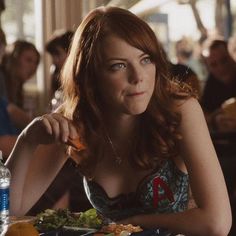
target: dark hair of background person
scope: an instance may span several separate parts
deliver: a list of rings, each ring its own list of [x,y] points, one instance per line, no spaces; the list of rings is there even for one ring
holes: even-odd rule
[[[6,37],[5,33],[1,27],[0,29],[0,44],[2,44],[6,45],[7,43]]]
[[[4,11],[6,8],[5,4],[5,0],[0,0],[0,12]]]
[[[209,53],[209,51],[219,47],[220,46],[224,46],[227,50],[228,45],[227,41],[226,41],[222,39],[216,39],[212,40],[208,40],[210,41],[208,43],[207,40],[203,50],[203,56],[204,56],[208,57],[207,56]]]
[[[74,35],[74,32],[69,30],[68,31],[64,30],[57,30],[53,33],[52,37],[47,43],[45,47],[47,52],[53,57],[51,58],[56,58],[57,63],[53,62],[53,65],[50,70],[51,76],[51,90],[52,96],[54,96],[56,91],[60,89],[61,85],[59,78],[61,70],[61,68],[63,65],[70,47],[71,42]]]
[[[57,48],[58,50],[58,46],[62,48],[67,52],[68,52],[72,38],[73,38],[74,32],[70,31],[56,31],[53,35],[52,37],[46,45],[46,50],[51,54],[56,54],[58,53]]]

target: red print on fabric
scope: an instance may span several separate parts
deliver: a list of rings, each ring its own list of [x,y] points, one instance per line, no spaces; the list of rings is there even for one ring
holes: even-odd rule
[[[168,199],[171,202],[175,201],[174,200],[173,194],[171,190],[167,184],[159,177],[157,177],[153,179],[153,206],[156,208],[158,206],[158,202],[164,199]],[[164,190],[164,194],[159,195],[158,187],[160,187]]]

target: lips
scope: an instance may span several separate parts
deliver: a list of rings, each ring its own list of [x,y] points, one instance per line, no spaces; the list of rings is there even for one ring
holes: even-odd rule
[[[146,92],[131,92],[133,93],[128,93],[127,96],[129,97],[140,96],[144,94]]]

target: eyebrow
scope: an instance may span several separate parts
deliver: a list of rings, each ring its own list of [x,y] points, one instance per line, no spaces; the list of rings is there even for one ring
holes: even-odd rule
[[[126,61],[126,59],[125,58],[117,57],[112,57],[105,60],[108,62],[116,60],[122,61]],[[142,53],[139,55],[137,56],[140,58],[146,55],[150,55],[149,54],[142,52],[144,53]]]

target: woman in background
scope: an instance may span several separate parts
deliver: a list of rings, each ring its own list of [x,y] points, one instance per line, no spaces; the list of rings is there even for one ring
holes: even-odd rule
[[[189,235],[227,235],[231,225],[231,211],[224,178],[212,144],[202,110],[196,99],[191,96],[191,91],[182,88],[180,84],[172,82],[167,69],[167,61],[154,33],[146,23],[127,10],[112,7],[106,8],[102,7],[94,10],[86,17],[76,31],[69,56],[64,67],[62,82],[64,97],[64,103],[57,112],[44,115],[34,120],[20,135],[16,145],[7,162],[12,174],[11,191],[11,215],[24,215],[44,192],[69,157],[75,160],[77,167],[84,176],[84,183],[87,195],[91,203],[101,214],[117,222],[129,223],[147,228],[168,228],[171,232]],[[190,188],[197,206],[188,210],[189,192]],[[78,148],[67,147],[72,144]]]
[[[35,46],[31,43],[23,40],[16,40],[12,45],[7,45],[5,54],[2,59],[1,69],[4,73],[6,86],[7,92],[6,90],[8,100],[13,103],[17,105],[18,107],[23,108],[23,84],[33,76],[36,72],[40,59],[40,55],[38,51]]]
[[[4,47],[4,52],[1,58],[0,75],[0,150],[2,150],[4,158],[7,158],[13,148],[18,135],[30,122],[33,118],[27,113],[23,110],[23,86],[24,82],[31,78],[35,74],[39,61],[39,53],[33,44],[26,41],[19,41],[19,40],[11,45],[6,46],[6,50]],[[5,35],[1,34],[1,38]]]

